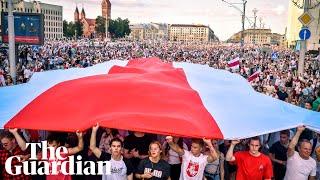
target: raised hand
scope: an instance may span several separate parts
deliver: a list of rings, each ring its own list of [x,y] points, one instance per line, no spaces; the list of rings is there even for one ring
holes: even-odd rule
[[[76,134],[78,138],[82,138],[83,137],[83,133],[78,131],[76,131]]]
[[[166,139],[167,143],[173,143],[173,137],[171,136],[167,136]]]
[[[13,134],[18,132],[18,129],[16,128],[11,128],[10,127],[9,132]]]
[[[305,130],[305,126],[301,126],[303,125],[297,127],[297,131],[302,132]]]
[[[208,145],[212,143],[211,141],[213,140],[209,139],[203,138],[204,143]]]
[[[239,142],[240,144],[240,140],[232,140],[231,144],[234,145],[238,144]]]
[[[99,129],[99,123],[96,124],[96,125],[92,127],[92,131],[96,131],[95,132]]]

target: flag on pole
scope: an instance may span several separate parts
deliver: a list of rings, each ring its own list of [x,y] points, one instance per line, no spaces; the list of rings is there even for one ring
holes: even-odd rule
[[[238,57],[234,58],[234,59],[229,61],[228,64],[229,67],[233,70],[239,69],[240,62],[240,58]]]
[[[248,81],[249,82],[251,82],[257,78],[258,78],[261,72],[262,71],[258,70],[257,71],[253,73],[253,74],[249,76]]]

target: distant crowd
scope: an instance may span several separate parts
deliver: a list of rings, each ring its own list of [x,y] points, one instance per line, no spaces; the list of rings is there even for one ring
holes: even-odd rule
[[[136,179],[211,180],[243,180],[268,179],[303,180],[320,178],[320,135],[309,130],[302,126],[292,129],[242,140],[191,139],[103,128],[96,125],[89,131],[81,133],[59,133],[53,132],[11,129],[3,131],[0,136],[1,143],[0,154],[0,166],[2,179],[6,180],[13,179],[59,179],[105,179],[109,180]],[[42,46],[19,46],[18,51],[17,74],[16,84],[27,83],[34,72],[73,68],[85,68],[103,62],[115,59],[122,60],[144,57],[158,57],[166,62],[186,62],[206,65],[218,69],[224,69],[248,78],[256,72],[260,72],[259,76],[250,82],[255,90],[283,101],[311,110],[320,112],[320,54],[307,54],[305,58],[305,68],[302,77],[297,74],[299,54],[292,50],[275,46],[246,45],[243,48],[236,44],[171,42],[165,41],[146,41],[132,42],[126,41],[106,42],[97,40],[93,41],[82,39],[83,40],[48,41]],[[5,161],[12,155],[20,155],[27,161],[30,153],[25,142],[37,142],[41,140],[47,140],[50,146],[56,148],[62,146],[68,147],[67,155],[80,154],[86,159],[95,161],[106,160],[111,160],[111,175],[93,176],[74,176],[61,174],[54,176],[13,176],[7,173],[4,168]],[[2,49],[0,53],[0,86],[9,86],[14,85],[9,72],[8,53]],[[237,69],[230,68],[227,62],[239,57],[240,65]],[[19,165],[15,160],[12,164]]]

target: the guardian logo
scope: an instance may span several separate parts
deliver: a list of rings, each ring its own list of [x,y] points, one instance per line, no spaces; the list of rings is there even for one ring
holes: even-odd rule
[[[43,141],[40,143],[26,143],[27,148],[30,144],[31,150],[30,159],[28,159],[32,161],[22,161],[21,156],[12,156],[6,160],[5,164],[5,168],[7,173],[13,175],[18,175],[22,174],[29,175],[56,175],[60,174],[67,175],[94,175],[111,174],[111,166],[110,161],[100,161],[96,162],[92,161],[82,161],[82,157],[80,155],[76,156],[67,156],[68,152],[67,147],[60,147],[56,148],[47,146],[47,141]],[[12,168],[12,161],[15,159],[22,163],[22,165],[14,165],[14,174]],[[37,158],[37,147],[39,147],[41,151],[41,159]]]

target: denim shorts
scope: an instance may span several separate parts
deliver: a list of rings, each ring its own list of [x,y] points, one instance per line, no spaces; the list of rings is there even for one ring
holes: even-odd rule
[[[220,180],[220,174],[212,174],[205,172],[204,171],[204,176],[205,176],[207,180]]]

